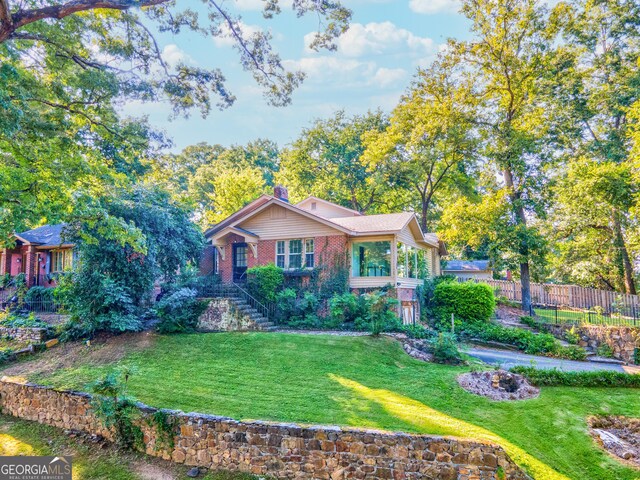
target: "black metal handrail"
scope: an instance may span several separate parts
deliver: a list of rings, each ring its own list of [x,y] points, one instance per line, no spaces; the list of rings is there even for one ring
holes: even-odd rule
[[[235,283],[233,283],[239,293],[247,304],[248,304],[259,312],[266,318],[270,320],[274,319],[275,306],[273,304],[265,305],[260,302],[247,291],[239,285]]]
[[[260,313],[266,318],[272,321],[275,321],[275,305],[271,304],[266,305],[261,302],[251,295],[248,291],[238,284],[233,282],[229,283],[220,283],[200,285],[196,288],[199,296],[206,297],[215,297],[230,298],[237,297],[241,298],[249,305]]]

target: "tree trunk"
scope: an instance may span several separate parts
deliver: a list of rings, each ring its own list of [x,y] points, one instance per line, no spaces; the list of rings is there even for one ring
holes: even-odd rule
[[[525,240],[520,246],[519,254],[525,259],[520,265],[522,306],[522,310],[529,314],[531,310],[531,292],[530,279],[529,250]],[[503,171],[504,180],[506,185],[509,190],[513,209],[516,216],[517,223],[526,227],[527,223],[524,208],[520,201],[520,195],[515,189],[513,175],[509,167],[505,167]]]
[[[612,213],[614,236],[614,244],[618,252],[617,252],[623,267],[624,284],[625,292],[628,294],[636,295],[636,289],[633,274],[633,267],[624,238],[620,218],[620,214],[615,208]]]

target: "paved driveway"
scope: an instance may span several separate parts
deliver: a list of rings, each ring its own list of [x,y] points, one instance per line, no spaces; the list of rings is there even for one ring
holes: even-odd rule
[[[640,373],[640,368],[636,367],[625,367],[621,365],[591,362],[585,361],[573,361],[540,356],[530,355],[512,351],[492,349],[481,347],[469,347],[464,351],[469,355],[479,359],[489,364],[500,365],[505,369],[509,369],[515,366],[532,366],[532,362],[535,363],[536,368],[543,369],[549,369],[556,368],[566,371],[594,371],[609,370],[632,373]]]

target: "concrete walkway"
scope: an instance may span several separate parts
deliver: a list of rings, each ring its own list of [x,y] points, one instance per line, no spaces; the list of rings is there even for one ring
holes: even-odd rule
[[[624,366],[617,364],[600,363],[585,361],[574,361],[540,356],[530,355],[512,351],[494,349],[474,346],[463,349],[464,352],[489,364],[499,365],[506,370],[515,366],[534,366],[539,369],[551,369],[555,368],[566,371],[597,371],[608,370],[631,373],[640,373],[640,367],[628,366]]]

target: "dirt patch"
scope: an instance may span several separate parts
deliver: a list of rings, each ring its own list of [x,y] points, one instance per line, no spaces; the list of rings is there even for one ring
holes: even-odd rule
[[[523,376],[502,370],[496,370],[494,371],[472,372],[461,375],[457,379],[460,386],[471,393],[499,401],[512,400],[519,400],[535,398],[539,395],[539,389],[531,385]]]
[[[640,418],[630,418],[618,416],[604,416],[602,417],[590,417],[588,420],[591,434],[600,446],[616,458],[636,467],[640,468]]]
[[[53,349],[45,351],[30,360],[11,365],[0,371],[0,375],[16,377],[24,377],[30,375],[49,375],[59,369],[72,368],[80,364],[102,365],[116,362],[131,352],[143,350],[151,346],[157,337],[153,332],[131,332],[118,335],[100,334],[89,342],[75,342],[63,343]]]
[[[498,305],[496,309],[496,317],[498,322],[505,326],[511,327],[528,328],[520,322],[520,317],[525,316],[525,312],[519,308],[503,305]]]

